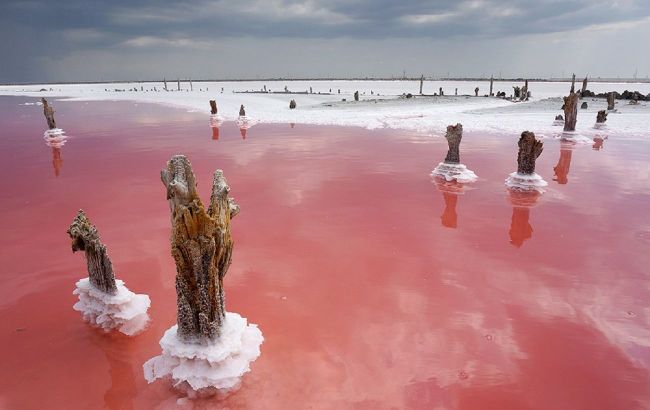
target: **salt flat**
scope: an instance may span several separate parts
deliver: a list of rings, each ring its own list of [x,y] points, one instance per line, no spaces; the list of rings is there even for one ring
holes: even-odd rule
[[[181,81],[179,92],[177,81],[168,81],[168,91],[163,90],[163,82],[33,85],[0,86],[0,95],[55,98],[62,101],[121,100],[177,106],[193,111],[209,111],[208,100],[216,99],[219,109],[219,115],[223,121],[237,120],[240,104],[244,105],[250,123],[289,123],[323,125],[360,126],[368,129],[385,128],[402,129],[432,135],[442,134],[447,124],[462,123],[468,132],[472,131],[517,134],[524,130],[531,130],[543,137],[550,137],[561,131],[561,127],[552,126],[554,115],[561,114],[562,96],[568,94],[570,84],[555,82],[530,82],[529,89],[533,95],[530,101],[517,103],[495,98],[481,97],[489,92],[489,81],[424,81],[424,94],[433,95],[442,86],[445,96],[419,96],[419,81],[382,81],[323,80],[319,81],[250,81],[194,82],[191,90],[189,81]],[[628,101],[617,100],[617,112],[609,115],[607,131],[609,135],[623,135],[629,137],[644,137],[650,130],[650,103],[642,102],[635,106],[629,105]],[[579,111],[576,132],[588,137],[603,133],[593,128],[597,111],[606,108],[606,100],[599,98],[584,98],[589,107]],[[636,90],[645,95],[650,94],[650,83],[594,83],[589,84],[588,89],[596,93],[612,91]],[[504,91],[510,96],[513,86],[523,86],[522,82],[494,81],[494,92]],[[260,91],[265,87],[272,92],[283,92],[286,86],[290,93],[238,93],[242,91]],[[294,111],[288,108],[290,99],[296,99],[298,106]],[[354,102],[353,95],[356,90],[360,92],[360,102]],[[399,96],[408,93],[414,94],[415,98],[406,99]],[[474,97],[474,87],[479,87],[479,97]],[[576,89],[582,84],[577,81]]]

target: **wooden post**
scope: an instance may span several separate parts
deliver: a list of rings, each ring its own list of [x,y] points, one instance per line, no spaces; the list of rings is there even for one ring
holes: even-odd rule
[[[493,96],[494,95],[493,92],[493,76],[491,76],[490,81],[489,96]]]
[[[575,131],[575,128],[577,120],[577,112],[578,94],[571,92],[569,96],[563,98],[564,100],[564,104],[563,111],[564,109],[565,118],[564,131]]]
[[[575,72],[572,76],[572,81],[570,90],[570,94],[574,93],[575,91]]]
[[[424,76],[422,73],[420,80],[419,90],[419,94],[422,95],[423,93],[423,86],[424,80]]]
[[[216,115],[218,112],[218,110],[217,105],[215,100],[210,100],[209,102],[211,109],[211,113],[212,115]]]
[[[228,195],[230,189],[221,170],[216,170],[213,177],[212,192],[208,209],[206,210],[196,190],[196,180],[189,162],[185,156],[175,155],[167,162],[167,167],[161,171],[161,179],[166,188],[171,211],[172,232],[171,237],[172,255],[176,263],[176,279],[178,335],[183,341],[204,343],[214,340],[220,335],[221,327],[225,318],[225,303],[223,281],[231,262],[233,243],[231,232],[231,220],[239,211],[239,207]]]
[[[615,109],[615,96],[614,92],[609,92],[607,96],[607,101],[608,105],[607,109],[610,110],[610,111]]]
[[[540,155],[543,150],[543,143],[535,138],[535,133],[528,131],[524,131],[521,135],[518,145],[519,149],[518,156],[518,168],[517,173],[525,175],[532,175],[535,171],[535,164],[536,160]]]
[[[359,92],[357,91],[355,91],[354,95],[354,99],[355,101],[359,101]]]
[[[181,90],[180,83],[180,79],[177,79],[177,90],[179,91]]]
[[[190,91],[193,91],[193,86],[191,78],[189,81],[190,87]]]
[[[445,137],[448,143],[448,152],[445,158],[444,163],[451,164],[459,164],[460,162],[459,146],[462,138],[463,129],[462,124],[458,123],[455,125],[448,125]]]
[[[164,79],[164,90],[167,91],[168,91],[167,83],[165,77]]]
[[[43,107],[44,113],[48,126],[49,130],[55,129],[57,128],[56,123],[54,117],[54,111],[53,107],[50,106],[45,98],[42,98],[41,100]]]
[[[476,87],[474,91],[475,91],[475,96],[478,97],[479,87]]]
[[[596,123],[603,124],[606,122],[607,118],[607,111],[605,110],[600,110],[599,112],[598,110],[597,116]]]
[[[444,94],[442,87],[440,87],[439,90],[439,95],[441,96],[445,95]]]
[[[73,253],[77,251],[84,251],[86,260],[90,283],[96,288],[101,291],[108,294],[113,295],[117,293],[117,288],[113,271],[112,264],[108,256],[105,245],[101,241],[97,229],[89,220],[86,216],[83,210],[79,210],[67,232],[72,240],[71,246]]]
[[[528,92],[528,80],[525,80],[525,84],[524,85],[520,91],[520,101],[524,101],[527,100]]]
[[[296,101],[293,99],[292,99],[289,104],[289,108],[291,109],[295,109],[297,105]]]
[[[581,99],[587,90],[588,80],[587,76],[583,79],[581,91],[580,96]]]
[[[240,107],[239,114],[240,117],[246,116],[246,114],[245,109],[243,103]]]

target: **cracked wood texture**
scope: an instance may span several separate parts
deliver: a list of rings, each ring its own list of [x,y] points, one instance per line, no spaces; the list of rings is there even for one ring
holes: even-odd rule
[[[43,107],[44,115],[46,119],[49,129],[55,129],[57,128],[56,123],[54,117],[54,111],[53,107],[48,104],[48,101],[44,98],[41,99],[41,100]]]
[[[449,148],[446,156],[444,162],[448,164],[460,164],[459,147],[461,141],[463,129],[462,124],[458,123],[455,125],[448,125],[445,137],[447,140]]]
[[[71,246],[73,252],[80,251],[84,251],[87,263],[89,278],[91,284],[98,289],[113,296],[117,291],[112,265],[107,253],[105,245],[101,242],[99,234],[96,228],[86,216],[83,210],[79,210],[67,232],[72,240]]]
[[[564,103],[563,109],[565,114],[565,118],[564,131],[575,131],[576,121],[577,123],[577,105],[579,96],[575,93],[571,92],[569,96],[563,97]]]
[[[530,175],[535,172],[535,165],[536,159],[540,156],[543,149],[543,143],[535,138],[535,133],[528,131],[524,131],[521,135],[518,144],[519,148],[518,157],[518,169],[517,171],[519,174]]]
[[[233,243],[231,232],[231,219],[239,212],[239,208],[228,195],[230,189],[221,170],[215,171],[212,184],[212,192],[208,209],[206,210],[196,190],[196,181],[190,163],[185,156],[177,155],[167,162],[167,167],[161,171],[161,179],[167,190],[167,198],[170,204],[172,228],[171,240],[172,254],[177,267],[176,281],[178,334],[181,339],[187,342],[207,343],[218,338],[225,315],[225,305],[223,281],[231,262]]]

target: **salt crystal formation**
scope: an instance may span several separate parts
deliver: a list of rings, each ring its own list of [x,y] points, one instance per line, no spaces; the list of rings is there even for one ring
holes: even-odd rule
[[[542,177],[535,173],[535,162],[543,150],[543,143],[537,140],[533,132],[525,131],[521,134],[518,144],[519,148],[518,157],[518,168],[517,172],[511,173],[504,183],[510,188],[524,190],[535,190],[539,192],[544,192],[543,187],[549,185]]]
[[[148,321],[147,311],[150,305],[149,296],[136,294],[128,290],[122,280],[116,280],[113,271],[112,265],[104,245],[101,241],[96,227],[87,218],[83,210],[80,210],[67,231],[72,241],[72,252],[84,251],[87,263],[89,277],[78,281],[73,294],[78,295],[79,301],[72,307],[76,310],[80,311],[86,321],[107,331],[117,329],[121,332],[130,336],[138,333],[144,329]]]
[[[440,163],[432,172],[432,176],[443,178],[447,181],[456,181],[462,183],[472,182],[478,179],[477,175],[460,162],[459,146],[462,139],[462,134],[463,130],[462,125],[459,123],[455,125],[449,125],[445,136],[449,147],[447,155],[444,162]]]
[[[208,393],[229,391],[237,386],[242,375],[250,370],[249,366],[260,354],[259,348],[264,338],[256,325],[248,324],[244,318],[234,313],[226,313],[223,281],[231,262],[233,243],[231,233],[231,220],[239,211],[239,206],[228,195],[230,189],[220,169],[213,176],[212,193],[207,211],[196,191],[196,181],[190,164],[185,156],[177,155],[171,159],[161,173],[161,178],[166,188],[172,215],[172,255],[176,261],[177,325],[168,330],[160,341],[163,354],[147,361],[143,367],[145,377],[150,383],[159,378],[171,378],[175,387],[188,392]]]

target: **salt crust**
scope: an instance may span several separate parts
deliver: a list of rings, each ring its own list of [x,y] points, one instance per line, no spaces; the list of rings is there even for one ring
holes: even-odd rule
[[[132,336],[144,330],[149,320],[147,312],[151,302],[149,296],[144,294],[136,294],[127,289],[122,280],[116,280],[117,290],[116,295],[110,295],[96,288],[90,283],[89,278],[83,278],[76,283],[76,288],[72,293],[79,296],[79,301],[72,307],[83,314],[84,320],[107,331],[116,329],[128,336]]]
[[[444,178],[447,181],[456,181],[462,183],[467,183],[476,181],[478,178],[476,174],[472,171],[468,169],[465,165],[461,164],[450,164],[442,162],[431,172],[432,176]]]
[[[166,331],[160,341],[162,354],[151,359],[144,363],[143,368],[145,379],[150,383],[159,378],[171,378],[174,386],[192,396],[197,394],[201,395],[213,393],[226,393],[238,388],[241,377],[250,370],[250,364],[260,356],[260,347],[264,339],[257,325],[247,323],[246,319],[235,313],[227,312],[221,331],[221,335],[215,342],[210,344],[190,343],[182,341],[177,335],[178,326],[174,325]]]
[[[563,141],[570,141],[568,142],[587,144],[593,143],[593,139],[587,137],[583,135],[581,135],[575,132],[571,132],[565,131],[558,135],[559,138]]]
[[[512,172],[509,176],[505,181],[505,185],[510,188],[522,190],[526,191],[535,190],[541,193],[545,192],[543,188],[549,185],[541,176],[536,173],[530,174],[521,174],[517,172]]]

